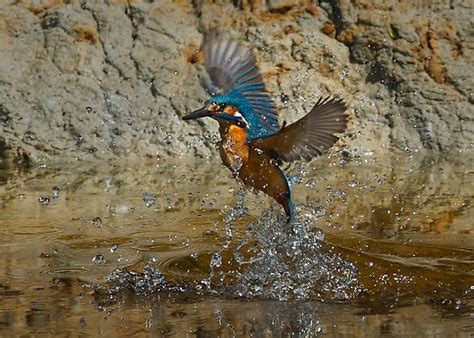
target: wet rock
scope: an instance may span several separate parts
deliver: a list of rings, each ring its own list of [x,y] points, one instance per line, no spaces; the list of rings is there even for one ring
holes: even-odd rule
[[[474,85],[470,70],[473,57],[472,4],[466,1],[415,4],[386,1],[375,6],[372,2],[340,0],[320,3],[319,7],[303,1],[231,2],[224,4],[205,2],[109,2],[49,2],[33,5],[26,0],[0,5],[0,130],[3,154],[22,162],[53,160],[128,158],[181,156],[185,158],[204,157],[214,152],[213,137],[204,137],[204,132],[216,129],[213,122],[184,123],[179,119],[184,113],[199,106],[207,95],[199,82],[203,73],[202,60],[197,52],[204,32],[215,27],[254,46],[268,89],[280,104],[282,119],[292,122],[311,107],[319,96],[339,95],[349,103],[353,122],[345,140],[353,153],[411,148],[444,150],[471,147],[474,141],[473,101],[472,92]]]
[[[139,157],[188,153],[190,138],[178,141],[179,135],[199,134],[200,125],[181,123],[179,116],[198,105],[205,94],[198,81],[188,80],[190,64],[181,55],[182,49],[190,43],[199,44],[201,36],[192,24],[194,20],[192,7],[176,6],[171,2],[158,6],[144,5],[140,7],[101,4],[63,5],[37,12],[21,2],[17,5],[3,6],[0,22],[6,29],[0,30],[2,47],[0,85],[1,118],[10,122],[1,125],[4,142],[12,149],[19,149],[35,161],[45,158],[102,158],[128,156],[136,153]],[[200,146],[194,150],[202,155],[207,153],[206,147]],[[188,27],[178,31],[174,29],[189,21]]]

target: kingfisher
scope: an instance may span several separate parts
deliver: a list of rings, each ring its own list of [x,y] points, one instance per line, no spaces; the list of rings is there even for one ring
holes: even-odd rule
[[[212,31],[204,37],[202,47],[205,67],[209,76],[206,87],[212,97],[205,102],[203,107],[182,117],[187,120],[209,117],[218,122],[221,139],[218,146],[220,155],[224,165],[230,169],[233,175],[247,186],[252,187],[270,196],[283,207],[289,224],[295,217],[295,207],[292,201],[289,180],[280,167],[285,162],[300,160],[308,161],[324,152],[333,146],[347,127],[346,105],[342,99],[328,97],[319,99],[311,110],[303,117],[292,124],[279,126],[276,106],[266,91],[262,76],[257,66],[255,57],[249,48],[234,40],[229,39],[216,31]]]

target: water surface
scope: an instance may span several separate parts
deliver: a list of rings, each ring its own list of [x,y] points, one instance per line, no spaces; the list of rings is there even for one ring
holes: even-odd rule
[[[228,171],[218,163],[196,162],[177,167],[154,161],[143,163],[101,163],[49,164],[28,169],[2,168],[0,174],[0,336],[28,334],[43,335],[83,334],[88,335],[142,334],[174,336],[276,336],[324,334],[369,337],[385,335],[471,337],[474,333],[474,247],[473,204],[474,157],[466,152],[439,158],[409,153],[382,157],[343,160],[339,157],[323,157],[305,166],[288,168],[301,182],[293,188],[299,216],[295,229],[286,227],[282,210],[263,195],[241,190]]]

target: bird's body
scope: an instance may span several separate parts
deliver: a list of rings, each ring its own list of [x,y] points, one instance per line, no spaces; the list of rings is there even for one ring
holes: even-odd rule
[[[219,147],[221,158],[223,162],[232,172],[235,177],[238,178],[246,185],[263,192],[272,197],[283,206],[288,216],[293,217],[292,212],[291,195],[289,186],[285,176],[278,166],[275,160],[270,157],[267,153],[255,147],[253,143],[247,141],[248,134],[245,129],[234,124],[223,121],[220,125],[220,133],[222,137]]]
[[[283,161],[292,161],[300,159],[310,160],[332,146],[339,138],[333,134],[342,132],[346,129],[345,105],[342,100],[332,99],[319,100],[310,112],[295,123],[279,128],[275,106],[267,93],[253,56],[249,51],[236,42],[221,38],[214,32],[206,37],[203,45],[206,67],[211,79],[210,91],[214,96],[205,103],[204,107],[183,117],[186,120],[204,117],[210,117],[218,121],[221,138],[219,150],[223,163],[232,171],[233,175],[247,185],[263,192],[272,197],[283,206],[289,221],[294,217],[294,209],[288,182],[284,174],[278,165]],[[216,88],[224,93],[217,94],[214,90]]]

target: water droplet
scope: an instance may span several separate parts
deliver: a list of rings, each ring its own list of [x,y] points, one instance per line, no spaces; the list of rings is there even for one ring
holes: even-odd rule
[[[203,279],[202,281],[201,279],[201,283],[209,289],[211,288],[211,283],[209,279]]]
[[[355,188],[357,185],[357,181],[355,180],[350,180],[349,183],[347,183],[348,186],[352,188]]]
[[[96,255],[92,258],[92,262],[98,264],[102,264],[106,262],[105,258],[102,254],[98,254]]]
[[[306,183],[306,187],[312,188],[311,189],[315,187],[317,183],[315,179],[309,179]]]
[[[97,227],[97,228],[101,228],[103,224],[103,223],[100,217],[96,217],[92,219],[91,223]]]
[[[59,187],[55,186],[52,189],[52,198],[55,199],[59,198],[60,192],[60,191]]]
[[[143,200],[146,206],[149,208],[155,204],[156,200],[156,195],[152,193],[146,192],[144,193],[143,194]]]
[[[113,244],[110,248],[110,250],[109,248],[110,252],[114,252],[118,249],[118,245],[117,244]]]
[[[213,268],[217,268],[221,267],[222,263],[222,258],[220,254],[218,253],[213,253],[211,257],[210,265],[211,269]]]
[[[341,71],[341,76],[343,77],[347,77],[349,74],[349,69],[348,67],[344,67]]]
[[[237,172],[239,171],[243,164],[243,161],[241,157],[237,156],[235,156],[232,161],[231,163],[231,167],[232,171]]]
[[[40,196],[38,200],[39,203],[46,207],[47,206],[48,206],[50,202],[50,198],[46,196]]]

